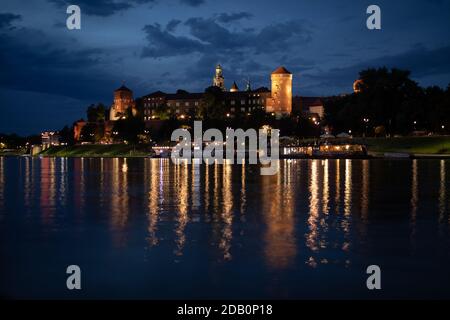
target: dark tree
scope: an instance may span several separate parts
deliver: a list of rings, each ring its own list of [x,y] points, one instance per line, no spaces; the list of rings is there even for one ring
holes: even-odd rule
[[[446,91],[436,87],[423,89],[414,81],[410,79],[410,71],[395,69],[380,68],[378,69],[368,69],[360,72],[360,81],[359,86],[360,92],[349,95],[328,98],[325,102],[326,117],[325,122],[332,127],[335,133],[351,130],[355,134],[362,134],[366,133],[370,135],[392,134],[407,134],[417,130],[436,131],[443,126],[448,119],[450,108]]]
[[[86,110],[88,122],[103,122],[105,119],[105,115],[106,109],[104,105],[100,103],[96,105],[92,104]]]
[[[144,123],[139,117],[134,115],[131,109],[127,109],[126,115],[124,119],[121,119],[115,122],[113,132],[117,132],[116,138],[126,141],[132,144],[137,144],[139,141],[139,135],[143,133],[145,128]]]

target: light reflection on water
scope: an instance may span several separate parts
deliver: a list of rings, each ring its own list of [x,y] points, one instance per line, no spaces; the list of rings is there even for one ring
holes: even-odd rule
[[[212,282],[219,282],[226,286],[240,287],[243,283],[229,277],[230,268],[254,278],[253,287],[246,288],[244,297],[251,297],[252,290],[263,297],[308,297],[308,290],[299,288],[295,281],[311,282],[320,278],[320,272],[338,273],[350,281],[356,281],[351,272],[374,262],[399,268],[400,260],[414,267],[418,276],[425,277],[427,271],[439,272],[438,266],[450,261],[448,250],[449,230],[448,160],[379,161],[375,160],[286,160],[279,162],[279,172],[273,176],[259,176],[259,167],[248,165],[214,164],[210,166],[181,162],[175,166],[169,159],[134,159],[0,158],[0,230],[2,234],[1,258],[16,254],[16,261],[28,261],[32,256],[13,249],[33,246],[36,254],[43,250],[56,250],[61,255],[61,245],[78,246],[77,259],[106,264],[112,259],[127,260],[130,265],[123,270],[132,273],[135,268],[158,267],[164,279],[175,263],[181,275],[200,265],[204,272],[198,275],[205,294],[210,293]],[[194,294],[179,282],[180,290],[189,296]],[[348,295],[359,292],[360,287],[350,285]],[[158,283],[158,275],[151,275],[143,271],[144,276]],[[18,266],[3,263],[3,269],[12,270]],[[99,291],[98,295],[108,297],[108,292]],[[24,232],[20,237],[15,234],[15,229]],[[439,294],[449,294],[443,287]],[[426,268],[421,265],[424,260],[429,264]],[[143,287],[142,296],[149,296]]]
[[[4,170],[4,166],[5,158],[1,157],[0,158],[0,210],[4,210],[4,197],[5,181],[4,177],[5,175]],[[1,215],[0,218],[1,220],[3,217],[3,215]]]

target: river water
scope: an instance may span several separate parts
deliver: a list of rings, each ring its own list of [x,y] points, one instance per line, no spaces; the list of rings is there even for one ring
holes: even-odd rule
[[[247,299],[354,298],[450,298],[450,160],[280,160],[278,175],[262,176],[257,165],[173,165],[169,159],[8,158],[0,158],[0,296],[10,298],[114,299],[119,298],[150,299],[243,298]],[[66,267],[77,264],[81,269],[82,290],[66,289]],[[366,269],[370,264],[381,267],[381,290],[368,290]]]

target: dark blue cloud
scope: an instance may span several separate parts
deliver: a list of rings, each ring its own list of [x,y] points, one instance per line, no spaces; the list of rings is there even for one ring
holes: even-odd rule
[[[181,3],[194,7],[197,7],[205,3],[207,1],[203,0],[180,0]]]
[[[224,23],[228,23],[236,21],[243,19],[249,19],[253,17],[253,16],[251,13],[247,12],[239,12],[237,13],[232,13],[230,14],[226,13],[222,13],[217,16],[217,20],[220,22]]]
[[[173,32],[175,31],[177,27],[182,21],[177,19],[173,19],[169,21],[166,26],[166,30],[169,32]]]
[[[8,18],[2,21],[9,21],[6,30],[0,28],[0,60],[8,62],[1,65],[3,70],[0,74],[0,88],[6,88],[10,90],[17,90],[37,92],[59,95],[79,99],[96,99],[102,95],[100,88],[115,85],[111,78],[105,71],[98,67],[101,63],[104,52],[102,48],[89,48],[79,49],[66,47],[54,42],[41,31],[35,29],[22,27],[13,28],[11,22],[19,19],[15,16],[14,19]]]
[[[184,36],[177,36],[171,33],[168,29],[164,30],[159,23],[148,25],[146,25],[143,29],[149,44],[142,50],[142,57],[154,57],[152,58],[170,57],[189,54],[189,53],[201,51],[203,47],[203,44],[196,40],[194,40]]]
[[[235,53],[244,51],[254,53],[273,52],[283,48],[289,49],[308,42],[312,39],[312,34],[304,21],[300,20],[293,20],[271,24],[262,28],[258,31],[240,30],[233,30],[220,23],[221,15],[210,18],[195,17],[187,19],[183,24],[188,27],[189,36],[181,35],[177,35],[172,32],[173,28],[166,28],[165,30],[157,23],[145,26],[143,30],[145,31],[148,44],[142,52],[142,56],[156,58],[169,57],[183,55],[188,55],[195,52],[204,54]]]
[[[15,20],[20,20],[22,16],[10,13],[0,13],[0,29],[3,29],[14,28],[12,24]]]
[[[129,9],[136,5],[146,3],[155,3],[157,0],[130,0],[126,1],[106,0],[78,0],[74,1],[62,0],[48,0],[57,6],[66,8],[70,5],[78,5],[80,8],[83,14],[101,16],[109,16],[114,14],[120,11]]]

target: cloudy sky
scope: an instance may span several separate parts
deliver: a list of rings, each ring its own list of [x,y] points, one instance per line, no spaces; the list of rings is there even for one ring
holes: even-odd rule
[[[102,102],[110,106],[112,99],[112,91],[124,82],[139,96],[158,90],[173,92],[179,88],[193,92],[200,91],[211,84],[215,64],[222,63],[228,88],[234,80],[243,88],[245,78],[250,78],[254,87],[270,85],[270,72],[280,65],[286,66],[294,75],[294,94],[308,96],[322,96],[350,92],[352,83],[359,71],[367,67],[394,66],[411,70],[413,78],[423,86],[434,85],[446,87],[450,82],[450,0],[392,1],[370,0],[279,0],[275,1],[255,0],[72,0],[2,0],[0,14],[0,132],[28,134],[50,129],[58,129],[84,116],[84,109],[91,103]],[[382,30],[371,31],[366,28],[366,9],[371,4],[380,5],[382,15]],[[81,9],[81,30],[67,30],[66,25],[68,4],[78,4]]]

